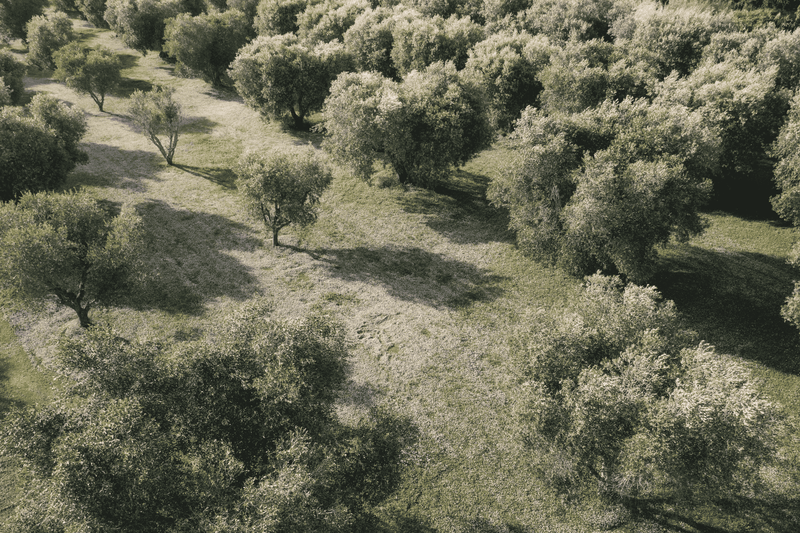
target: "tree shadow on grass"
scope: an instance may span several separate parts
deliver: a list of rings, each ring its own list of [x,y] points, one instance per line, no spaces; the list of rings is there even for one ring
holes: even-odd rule
[[[758,362],[785,373],[800,375],[800,336],[795,328],[784,321],[780,315],[780,309],[792,291],[795,274],[790,266],[782,259],[757,253],[709,250],[688,244],[670,246],[668,254],[659,260],[658,272],[653,281],[665,298],[673,300],[692,328],[698,332],[701,338],[716,346],[718,351],[743,357]]]
[[[143,179],[158,179],[156,175],[163,158],[153,146],[153,151],[135,150],[126,150],[116,146],[94,143],[81,143],[80,147],[89,155],[89,162],[75,168],[67,178],[66,187],[93,186],[124,188],[139,190],[144,190]]]
[[[161,200],[152,200],[135,206],[143,220],[147,248],[144,259],[144,271],[145,279],[140,289],[130,296],[129,305],[140,308],[153,308],[196,315],[202,312],[204,303],[211,299],[224,296],[242,301],[247,300],[262,292],[257,279],[251,272],[249,268],[224,251],[251,251],[261,246],[261,240],[252,236],[252,230],[248,227],[218,215],[190,211],[173,207]]]
[[[327,263],[333,276],[354,281],[362,281],[383,286],[390,294],[403,300],[422,303],[436,307],[444,306],[457,309],[470,307],[473,303],[497,299],[505,292],[501,285],[505,277],[493,275],[469,263],[456,260],[420,248],[403,246],[387,247],[378,248],[324,249],[309,253],[317,259]]]
[[[738,497],[716,500],[701,504],[697,502],[688,502],[682,503],[666,500],[649,500],[633,501],[630,508],[636,518],[658,524],[670,531],[721,533],[727,533],[733,531],[770,531],[778,533],[796,533],[800,528],[800,501],[795,497],[776,496],[768,497],[761,496],[755,497]]]
[[[5,384],[10,378],[10,364],[6,359],[4,354],[0,353],[0,421],[3,420],[7,412],[15,408],[22,408],[26,405],[24,402],[8,397]],[[4,349],[0,346],[0,352]]]
[[[235,184],[236,178],[235,173],[230,169],[210,167],[201,167],[178,164],[174,164],[173,166],[190,174],[203,178],[219,185],[226,189],[233,190],[237,188]]]
[[[460,244],[477,244],[491,242],[515,242],[514,233],[508,230],[509,220],[507,210],[491,206],[486,198],[486,192],[489,182],[489,177],[458,169],[447,182],[441,183],[431,190],[416,189],[400,197],[400,205],[406,212],[426,215],[425,225],[446,236],[450,241]]]

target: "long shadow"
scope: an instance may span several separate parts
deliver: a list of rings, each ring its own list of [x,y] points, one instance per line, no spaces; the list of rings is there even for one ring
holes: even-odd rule
[[[142,218],[147,246],[143,268],[145,278],[136,292],[130,295],[129,304],[137,308],[153,308],[189,314],[198,314],[202,312],[204,303],[211,299],[224,296],[243,301],[261,292],[258,281],[246,266],[224,251],[251,251],[262,245],[262,241],[253,236],[250,228],[218,215],[190,211],[173,207],[161,200],[151,200],[135,207]]]
[[[453,259],[416,247],[386,247],[379,248],[360,247],[347,249],[326,249],[310,252],[303,250],[329,266],[331,275],[348,280],[369,282],[381,286],[394,296],[403,300],[422,303],[436,307],[444,306],[457,309],[470,307],[475,302],[496,300],[505,290],[501,287],[504,277],[490,274],[471,264]]]
[[[211,167],[201,167],[177,164],[172,165],[192,175],[206,179],[227,189],[236,189],[235,181],[236,177],[235,173],[230,169]]]
[[[448,181],[440,184],[431,190],[417,190],[400,198],[400,205],[406,212],[426,215],[425,223],[432,229],[444,235],[453,242],[461,244],[477,244],[491,242],[514,242],[514,235],[508,228],[509,222],[507,210],[493,207],[485,197],[490,177],[461,170],[454,172]]]
[[[694,505],[655,500],[635,502],[633,509],[636,516],[658,523],[671,531],[696,531],[712,533],[729,533],[735,531],[760,531],[767,530],[779,533],[796,533],[800,528],[800,502],[795,498],[776,497],[766,498],[760,497],[738,497],[728,500],[718,500],[706,506],[711,514],[720,513],[720,517],[728,517],[730,523],[737,524],[734,528],[709,524],[709,513]],[[693,529],[684,529],[678,524],[689,526]]]
[[[780,309],[792,291],[795,274],[784,260],[758,253],[713,251],[686,244],[672,248],[676,253],[660,261],[659,270],[653,281],[665,297],[674,301],[693,329],[699,333],[701,338],[715,345],[720,352],[729,353],[762,363],[777,370],[800,376],[800,334],[781,318]]]
[[[66,187],[88,186],[86,185],[132,189],[136,190],[144,188],[143,180],[147,179],[151,180],[158,179],[156,173],[163,158],[154,146],[153,151],[133,150],[126,150],[116,146],[94,143],[81,143],[80,148],[89,154],[89,162],[79,166],[68,175]],[[124,118],[119,120],[127,122]]]

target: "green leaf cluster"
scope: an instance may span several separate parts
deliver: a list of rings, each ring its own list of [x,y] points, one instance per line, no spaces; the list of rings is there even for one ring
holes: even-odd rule
[[[64,82],[67,86],[83,94],[89,94],[98,106],[99,110],[103,111],[105,96],[115,90],[121,81],[121,64],[119,55],[103,47],[92,48],[77,42],[72,42],[53,53],[53,59],[56,69],[53,75],[54,79]]]
[[[17,203],[7,203],[0,208],[0,240],[2,247],[0,254],[0,275],[3,287],[17,297],[30,300],[54,295],[59,303],[76,311],[82,327],[90,325],[88,314],[91,308],[100,303],[108,303],[136,273],[142,245],[141,234],[141,220],[129,207],[125,207],[119,215],[112,218],[94,199],[83,193],[58,193],[23,194]]]
[[[292,149],[275,150],[268,152],[248,152],[241,157],[236,169],[238,190],[243,201],[250,214],[264,223],[267,229],[272,231],[273,246],[278,246],[278,231],[291,224],[306,225],[316,221],[316,207],[322,194],[332,180],[332,173],[325,163],[312,148]]]
[[[86,119],[80,110],[68,107],[50,96],[41,94],[35,96],[29,105],[24,108],[7,107],[0,109],[0,202],[16,201],[25,191],[35,192],[52,189],[63,183],[67,175],[76,165],[88,161],[88,156],[77,147],[86,130]]]
[[[510,227],[516,231],[519,245],[534,256],[555,262],[576,275],[601,269],[616,271],[633,280],[644,281],[652,274],[656,246],[665,244],[672,238],[684,241],[704,228],[699,209],[710,194],[709,176],[717,168],[721,141],[715,130],[707,126],[702,113],[678,106],[670,107],[654,105],[645,100],[627,99],[617,105],[609,102],[581,113],[546,115],[532,109],[524,111],[514,134],[516,154],[504,174],[492,181],[486,195],[495,205],[509,208]]]
[[[334,83],[324,109],[326,138],[324,145],[336,160],[346,165],[365,180],[371,176],[374,162],[382,161],[390,165],[401,182],[426,187],[433,187],[448,174],[453,166],[463,164],[492,142],[493,134],[483,92],[468,78],[458,73],[453,64],[433,63],[423,71],[411,71],[400,84],[374,73],[344,73]]]
[[[760,467],[775,463],[783,424],[778,407],[763,398],[744,366],[722,360],[707,343],[693,344],[691,333],[683,330],[673,302],[663,301],[654,287],[624,286],[619,279],[596,275],[588,278],[582,301],[573,309],[557,316],[542,314],[531,320],[531,331],[516,340],[517,366],[520,376],[520,394],[515,408],[523,426],[521,437],[538,455],[538,465],[554,485],[569,493],[589,482],[605,495],[629,498],[687,498],[695,502],[710,496],[730,495],[758,489]]]
[[[244,13],[234,10],[230,10],[224,13],[215,13],[193,16],[185,13],[167,21],[164,37],[164,51],[177,59],[182,65],[200,73],[208,81],[216,86],[220,86],[228,68],[235,58],[238,51],[251,37],[252,29]]]
[[[11,413],[4,423],[2,442],[4,452],[20,458],[33,473],[28,496],[18,505],[9,527],[13,530],[58,532],[77,531],[220,532],[271,531],[369,531],[369,507],[385,498],[398,482],[398,458],[405,445],[399,433],[406,428],[400,419],[379,411],[354,428],[343,428],[334,421],[333,402],[345,377],[345,341],[339,328],[327,320],[316,316],[289,323],[272,319],[264,302],[246,306],[228,318],[204,339],[171,347],[119,338],[109,326],[97,325],[77,339],[63,341],[57,357],[60,371],[69,385],[50,406]]]
[[[28,62],[43,69],[54,69],[53,53],[73,40],[72,22],[64,13],[56,12],[47,15],[34,17],[27,23],[26,28],[28,47]]]
[[[180,129],[183,122],[183,116],[180,104],[173,99],[175,88],[157,86],[147,92],[137,90],[131,95],[128,110],[134,123],[141,128],[142,132],[159,150],[169,166],[173,164],[174,153],[177,146]],[[162,136],[166,138],[162,142]]]

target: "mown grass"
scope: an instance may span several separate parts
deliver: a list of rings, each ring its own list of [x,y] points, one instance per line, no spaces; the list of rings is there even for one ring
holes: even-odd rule
[[[232,93],[219,91],[198,80],[181,78],[154,53],[143,56],[124,47],[112,34],[76,20],[76,28],[88,44],[102,44],[125,55],[124,85],[119,94],[108,97],[102,114],[90,99],[48,79],[48,73],[29,73],[28,90],[45,91],[86,111],[90,129],[83,144],[91,159],[73,172],[64,188],[83,187],[105,202],[134,205],[144,220],[148,244],[146,262],[148,281],[119,305],[95,310],[92,317],[112,321],[121,334],[169,341],[192,339],[244,301],[265,297],[275,302],[275,315],[293,319],[312,311],[329,313],[342,323],[351,344],[350,377],[337,410],[344,421],[354,420],[373,404],[386,404],[412,420],[420,435],[419,446],[409,452],[404,483],[381,511],[384,531],[586,531],[616,528],[629,531],[660,527],[676,531],[786,530],[795,519],[753,499],[733,509],[658,506],[639,517],[598,502],[570,506],[540,480],[533,457],[516,439],[513,412],[514,377],[510,372],[508,339],[524,328],[537,309],[560,309],[571,305],[581,282],[520,255],[507,228],[507,215],[486,202],[485,187],[508,155],[502,142],[479,156],[435,190],[368,185],[340,171],[323,197],[318,222],[306,228],[286,228],[281,234],[282,247],[272,248],[263,227],[243,214],[236,196],[233,168],[242,152],[293,144],[319,144],[319,134],[286,132],[280,125],[266,123]],[[784,262],[794,232],[785,228],[714,213],[709,233],[686,244],[666,247],[655,282],[664,295],[675,300],[692,327],[722,352],[746,360],[763,382],[764,391],[795,413],[798,408],[797,333],[782,322],[777,312],[795,276]],[[172,168],[126,118],[126,96],[159,83],[172,85],[187,117]],[[18,311],[7,310],[21,343],[46,364],[60,333],[75,334],[77,320],[69,310]]]

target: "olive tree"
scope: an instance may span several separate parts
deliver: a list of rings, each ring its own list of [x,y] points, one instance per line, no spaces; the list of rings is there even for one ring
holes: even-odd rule
[[[65,13],[56,12],[43,16],[37,16],[31,19],[26,25],[28,46],[28,62],[44,69],[54,69],[53,53],[69,43],[73,38],[72,23]]]
[[[137,90],[131,95],[128,108],[131,118],[137,126],[141,128],[142,132],[159,150],[165,159],[168,165],[172,165],[174,154],[178,141],[180,127],[183,122],[183,116],[180,104],[173,99],[175,88],[157,86],[147,92]],[[161,137],[165,137],[163,143]]]
[[[510,129],[522,110],[529,106],[537,106],[542,88],[539,75],[543,68],[549,63],[551,55],[555,52],[554,48],[546,37],[517,32],[502,32],[491,35],[477,44],[470,50],[465,70],[466,74],[475,78],[486,90],[494,120],[503,131]]]
[[[89,531],[212,531],[231,533],[247,531],[339,531],[370,530],[356,525],[367,513],[365,507],[381,502],[398,482],[405,427],[397,417],[375,411],[351,429],[337,423],[333,404],[345,377],[346,343],[340,328],[329,320],[314,315],[287,323],[270,317],[270,307],[260,302],[235,309],[199,341],[175,345],[120,338],[111,326],[99,323],[78,338],[62,341],[55,359],[58,371],[67,386],[57,389],[54,402],[26,411],[18,410],[5,417],[0,440],[4,453],[20,458],[30,479],[29,490],[10,519],[10,529],[17,531],[64,531],[58,524]]]
[[[230,75],[246,104],[273,119],[284,117],[287,112],[291,115],[294,127],[299,129],[306,126],[305,121],[307,115],[322,108],[332,82],[339,73],[349,69],[352,62],[343,45],[337,42],[318,44],[312,47],[302,42],[292,34],[270,37],[259,36],[240,50],[230,69]]]
[[[237,186],[247,210],[256,218],[262,221],[271,232],[273,246],[279,246],[278,236],[279,231],[290,224],[307,225],[316,220],[316,206],[322,194],[332,180],[331,171],[315,150],[310,148],[283,149],[266,152],[249,152],[243,155],[236,168]]]
[[[169,20],[166,25],[164,51],[174,57],[184,66],[199,73],[214,86],[221,86],[227,70],[239,50],[249,39],[252,30],[243,12],[231,10],[224,13],[216,13],[194,16],[185,13]]]
[[[149,50],[162,51],[166,21],[180,14],[188,11],[181,0],[107,0],[107,5],[104,15],[104,19],[115,33],[121,36],[126,45],[144,54]]]
[[[259,0],[257,7],[257,13],[253,23],[258,35],[267,37],[292,33],[296,33],[299,28],[297,17],[301,13],[309,6],[309,0]]]
[[[732,362],[684,330],[673,303],[662,300],[655,288],[624,284],[618,279],[596,275],[589,278],[580,302],[572,310],[548,316],[542,313],[532,318],[529,331],[519,334],[513,344],[520,384],[514,407],[521,423],[521,437],[537,456],[536,461],[552,485],[567,490],[576,484],[592,483],[601,493],[618,497],[690,497],[692,502],[713,495],[737,495],[758,486],[760,467],[777,463],[779,436],[783,426],[779,407],[764,398],[744,365]]]
[[[685,240],[703,230],[704,224],[699,209],[710,196],[711,186],[709,178],[719,166],[720,142],[718,131],[708,126],[702,113],[679,107],[654,106],[646,101],[627,99],[620,103],[609,102],[579,114],[549,116],[530,108],[523,113],[515,131],[515,152],[506,170],[492,181],[486,195],[495,205],[509,208],[510,228],[517,232],[517,243],[525,251],[539,258],[552,261],[577,275],[601,269],[624,274],[631,280],[644,281],[652,274],[656,247],[674,238]]]
[[[297,34],[299,38],[311,44],[322,42],[330,42],[336,39],[341,42],[346,31],[351,27],[358,16],[371,6],[368,0],[325,0],[320,3],[311,3],[301,12],[297,16],[298,29]]]
[[[346,48],[353,58],[357,71],[375,71],[389,78],[397,78],[398,74],[391,57],[393,42],[392,30],[394,25],[393,10],[388,8],[380,6],[374,9],[367,9],[356,18],[352,26],[344,33],[343,40]]]
[[[453,167],[463,164],[491,143],[493,133],[482,90],[468,78],[459,74],[452,63],[433,63],[422,72],[411,71],[400,84],[374,73],[344,73],[334,83],[324,109],[326,138],[323,144],[336,160],[346,165],[359,177],[367,179],[372,175],[374,162],[382,161],[393,169],[401,183],[433,188],[450,173]]]
[[[119,55],[103,47],[92,48],[73,41],[54,53],[54,61],[56,69],[53,75],[54,79],[64,82],[67,86],[83,94],[88,94],[98,106],[99,110],[103,111],[105,96],[115,90],[121,81],[121,64]]]
[[[11,105],[11,92],[9,87],[5,83],[2,77],[0,77],[0,107],[4,106]]]
[[[83,328],[90,326],[89,312],[95,304],[108,302],[110,297],[121,288],[134,272],[141,248],[140,229],[141,221],[131,208],[125,206],[119,215],[112,218],[98,202],[84,193],[69,192],[61,194],[44,192],[35,194],[24,193],[18,203],[7,203],[0,207],[1,240],[0,263],[0,277],[5,288],[18,297],[25,299],[35,299],[50,295],[55,296],[60,304],[74,310]]]
[[[0,195],[0,202],[16,201],[24,191],[36,192],[55,188],[65,181],[67,175],[77,164],[87,162],[88,156],[77,147],[86,130],[86,121],[81,110],[67,107],[48,95],[36,95],[30,104],[24,108],[0,108]]]
[[[99,28],[105,28],[109,26],[104,17],[107,5],[107,0],[75,0],[75,3],[83,18],[93,25]]]

